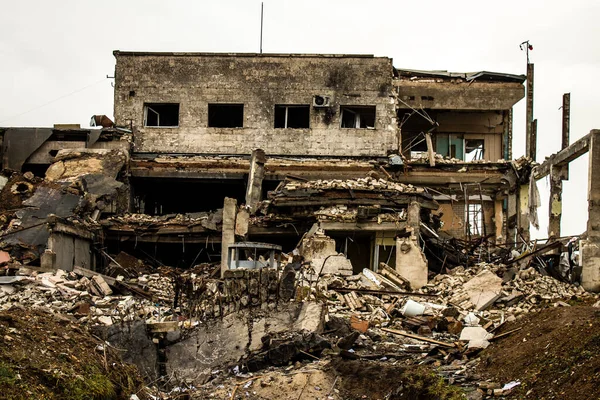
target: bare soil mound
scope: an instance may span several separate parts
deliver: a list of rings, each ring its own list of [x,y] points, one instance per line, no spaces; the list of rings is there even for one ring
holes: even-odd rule
[[[65,317],[36,310],[14,307],[10,310],[0,313],[0,399],[42,399],[81,400],[99,399],[106,400],[129,399],[132,394],[139,392],[142,387],[142,381],[135,367],[121,362],[116,351],[105,345]]]
[[[596,398],[600,392],[600,309],[586,306],[551,308],[528,316],[506,326],[502,331],[506,332],[512,329],[522,329],[504,338],[500,339],[482,353],[482,373],[497,382],[504,383],[516,380],[521,381],[521,385],[511,393],[511,397],[530,399],[568,399],[572,400]]]

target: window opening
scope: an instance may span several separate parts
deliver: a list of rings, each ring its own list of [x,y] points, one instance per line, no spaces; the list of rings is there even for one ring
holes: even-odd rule
[[[275,105],[275,113],[274,128],[309,128],[310,114],[310,106],[306,105]]]
[[[375,122],[376,106],[341,106],[341,128],[352,128],[375,129]]]
[[[244,104],[208,104],[208,127],[227,128],[239,128],[243,127],[243,116]]]
[[[144,106],[144,127],[179,127],[179,103],[146,103]]]
[[[469,222],[467,226],[466,225],[467,234],[480,236],[483,229],[483,216],[481,204],[469,204],[466,210],[467,214],[464,219]]]
[[[484,154],[484,139],[465,139],[465,161],[483,160]]]

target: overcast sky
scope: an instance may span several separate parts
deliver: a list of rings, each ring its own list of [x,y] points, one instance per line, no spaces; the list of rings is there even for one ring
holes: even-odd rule
[[[538,161],[560,148],[562,93],[571,92],[571,141],[600,126],[600,46],[596,43],[600,36],[600,1],[504,0],[499,2],[430,0],[413,1],[343,0],[297,1],[265,0],[263,51],[289,53],[363,53],[392,57],[397,68],[439,69],[463,72],[480,70],[524,74],[526,63],[525,52],[519,50],[519,43],[529,39],[534,47],[529,57],[535,64],[535,100],[534,115],[538,120]],[[91,114],[113,114],[112,80],[105,78],[114,72],[113,50],[225,52],[259,52],[260,1],[247,0],[191,1],[93,1],[1,0],[2,14],[0,29],[0,126],[51,126],[56,123],[78,123],[87,127]],[[571,180],[565,183],[563,214],[563,235],[574,235],[584,231],[587,218],[587,157],[582,157],[571,166]],[[523,99],[515,106],[514,157],[524,153],[525,103]],[[538,183],[543,196],[540,212],[541,229],[537,237],[546,237],[548,207],[547,182],[543,180]]]

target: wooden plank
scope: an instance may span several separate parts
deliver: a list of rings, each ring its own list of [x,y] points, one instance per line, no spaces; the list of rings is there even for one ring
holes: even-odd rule
[[[352,292],[367,294],[376,295],[398,295],[405,296],[426,297],[438,297],[438,294],[430,294],[409,292],[386,290],[358,289],[360,288],[331,288],[331,290],[341,293],[345,293]]]
[[[490,341],[494,341],[507,336],[522,329],[522,327],[518,327],[520,328],[513,329],[501,334],[499,334],[488,340]]]
[[[114,286],[116,285],[116,279],[99,273],[88,269],[77,266],[73,266],[73,272],[76,274],[89,278],[93,278],[95,276],[99,276],[103,278],[109,285]]]
[[[383,331],[407,337],[418,340],[423,341],[430,343],[435,344],[442,346],[451,348],[455,348],[457,346],[456,345],[452,343],[448,343],[439,341],[425,337],[417,335],[411,334],[396,330],[387,328],[381,328]]]

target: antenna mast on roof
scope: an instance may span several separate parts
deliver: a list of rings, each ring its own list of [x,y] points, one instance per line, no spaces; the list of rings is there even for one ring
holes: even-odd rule
[[[265,3],[261,2],[261,17],[260,36],[260,54],[262,54],[263,28],[263,14],[264,4]]]

